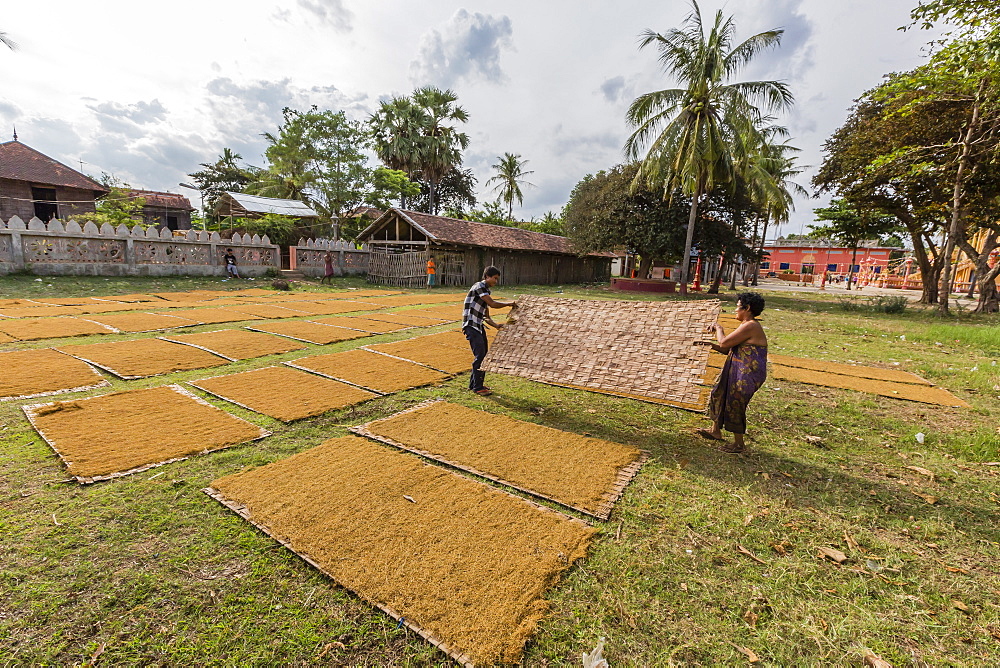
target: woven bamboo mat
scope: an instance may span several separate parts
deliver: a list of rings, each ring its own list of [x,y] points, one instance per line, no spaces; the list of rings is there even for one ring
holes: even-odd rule
[[[395,332],[412,328],[409,326],[386,322],[358,316],[332,316],[334,317],[314,318],[311,320],[318,323],[338,326],[376,334]]]
[[[4,333],[17,340],[25,341],[78,336],[115,333],[113,329],[104,325],[73,317],[56,317],[52,318],[32,318],[0,320],[0,332]]]
[[[83,484],[120,477],[186,458],[194,454],[205,453],[265,437],[269,432],[216,408],[176,384],[145,389],[114,393],[82,399],[24,406],[23,410],[34,428],[64,462],[70,475]]]
[[[362,349],[357,349],[349,351],[298,358],[293,362],[284,362],[290,366],[354,385],[372,391],[385,394],[442,382],[448,379],[448,375],[414,363],[375,353]]]
[[[452,466],[603,520],[608,519],[615,504],[648,457],[647,453],[632,447],[493,414],[438,400],[430,400],[392,416],[352,428],[353,432]]]
[[[463,349],[454,346],[444,345],[430,341],[424,341],[425,337],[416,337],[402,341],[362,346],[367,350],[423,365],[450,374],[456,374],[471,370],[473,358],[468,346]]]
[[[719,301],[654,302],[581,300],[528,296],[519,298],[507,324],[498,334],[483,364],[485,371],[518,376],[541,382],[578,387],[669,402],[673,405],[697,405],[701,403],[702,386],[709,350],[703,343],[707,326],[715,322],[719,311]]]
[[[92,389],[110,385],[95,369],[85,363],[49,348],[36,349],[0,353],[0,369],[4,369],[0,376],[0,401],[24,399]]]
[[[192,346],[201,349],[232,361],[236,361],[306,349],[308,346],[288,338],[242,329],[234,329],[179,335],[169,335],[158,337],[164,340]]]
[[[201,324],[199,321],[170,315],[155,313],[124,313],[122,314],[88,315],[86,319],[111,328],[119,332],[135,333],[164,330]]]
[[[250,330],[274,334],[309,343],[322,345],[370,336],[367,332],[360,331],[308,321],[278,321],[276,322],[265,322],[245,327]]]
[[[366,401],[378,395],[350,385],[286,366],[274,366],[240,373],[197,380],[189,383],[199,389],[248,409],[285,422],[316,416],[331,410],[340,409]]]
[[[214,324],[257,320],[262,319],[261,317],[239,311],[233,308],[221,307],[213,307],[209,308],[187,309],[174,310],[168,313],[172,316],[186,318],[205,324]]]
[[[58,351],[92,364],[126,380],[141,378],[180,371],[213,367],[227,364],[228,360],[203,350],[155,338],[81,345],[61,346]]]
[[[518,664],[525,644],[549,606],[543,595],[576,560],[584,557],[595,530],[580,521],[402,453],[353,436],[335,439],[281,461],[217,480],[204,491],[334,580],[420,635],[464,666]]]

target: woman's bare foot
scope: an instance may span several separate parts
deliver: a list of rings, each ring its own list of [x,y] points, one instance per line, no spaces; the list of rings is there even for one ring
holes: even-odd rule
[[[711,440],[723,440],[723,436],[719,430],[719,432],[710,430],[708,429],[700,428],[696,430],[697,434],[702,437]]]
[[[727,443],[719,447],[719,450],[724,453],[737,454],[745,453],[746,449],[744,445],[740,444],[732,443]]]

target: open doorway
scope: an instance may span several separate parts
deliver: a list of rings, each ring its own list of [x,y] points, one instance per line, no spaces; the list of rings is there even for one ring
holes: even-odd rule
[[[58,218],[58,209],[56,197],[56,190],[53,188],[33,187],[31,188],[32,194],[32,199],[34,203],[34,215],[44,222],[48,222],[54,218]]]

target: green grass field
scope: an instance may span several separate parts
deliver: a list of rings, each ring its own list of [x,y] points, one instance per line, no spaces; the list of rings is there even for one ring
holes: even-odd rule
[[[545,425],[638,446],[652,454],[581,562],[550,593],[551,609],[525,653],[524,666],[572,666],[604,636],[611,666],[732,665],[806,666],[863,665],[867,653],[899,666],[995,666],[1000,659],[1000,319],[963,316],[944,321],[915,305],[896,315],[844,312],[833,297],[764,292],[769,305],[762,318],[773,352],[903,369],[921,375],[971,403],[972,409],[946,408],[770,379],[750,405],[749,455],[723,455],[693,433],[707,422],[702,414],[491,375],[492,398],[470,395],[464,374],[439,387],[412,390],[287,425],[207,396],[208,401],[275,432],[266,439],[84,488],[68,480],[62,463],[30,427],[19,406],[47,399],[0,403],[0,665],[242,665],[449,666],[447,656],[339,586],[201,492],[212,479],[298,453],[359,424],[435,397]],[[264,280],[50,278],[0,277],[1,297],[86,296],[200,288],[217,289],[267,286]],[[499,288],[497,295],[541,294],[589,298],[619,298],[602,287],[542,287]],[[127,382],[110,378],[113,389],[147,387],[219,374],[217,368]],[[237,363],[225,370],[256,368],[317,352],[313,349]],[[333,351],[413,336],[412,331],[324,346]],[[842,565],[820,555],[820,548],[838,549],[849,558]],[[72,343],[128,338],[123,336],[72,339]],[[67,342],[61,339],[19,346],[44,347]],[[732,312],[733,293],[723,293],[725,311]],[[334,286],[367,287],[360,280]]]

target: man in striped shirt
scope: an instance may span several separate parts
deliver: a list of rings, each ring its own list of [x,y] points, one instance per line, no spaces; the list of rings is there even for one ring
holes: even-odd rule
[[[486,396],[491,395],[491,390],[484,386],[485,372],[479,369],[486,355],[488,347],[484,326],[485,323],[498,330],[503,326],[495,323],[490,316],[489,308],[505,308],[513,306],[515,302],[499,302],[490,297],[490,289],[496,285],[500,278],[500,271],[494,265],[484,269],[483,280],[473,285],[466,296],[463,313],[463,331],[470,345],[474,358],[469,385],[469,389],[479,395]]]

